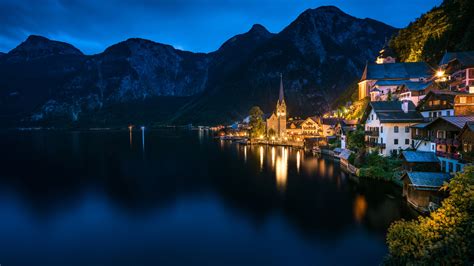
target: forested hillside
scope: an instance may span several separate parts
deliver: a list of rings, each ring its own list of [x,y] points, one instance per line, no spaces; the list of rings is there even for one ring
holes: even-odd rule
[[[390,45],[397,55],[399,61],[405,62],[426,61],[433,65],[437,64],[445,51],[459,51],[474,50],[474,0],[444,0],[442,4],[423,15],[404,29],[400,30],[398,34],[391,40]]]

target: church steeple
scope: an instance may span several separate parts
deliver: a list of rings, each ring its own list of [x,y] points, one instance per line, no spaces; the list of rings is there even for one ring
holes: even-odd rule
[[[280,84],[279,99],[278,103],[281,104],[283,101],[284,103],[284,92],[282,78],[282,73],[280,73]]]

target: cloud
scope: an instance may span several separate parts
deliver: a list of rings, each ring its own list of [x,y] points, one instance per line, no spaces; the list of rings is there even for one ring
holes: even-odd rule
[[[0,51],[8,52],[31,34],[41,35],[53,39],[69,42],[88,54],[101,52],[108,46],[132,37],[139,37],[186,48],[193,51],[209,52],[216,49],[226,40],[234,35],[246,31],[255,23],[264,24],[270,31],[277,32],[287,25],[306,9],[330,4],[337,5],[347,13],[360,17],[371,17],[399,27],[403,26],[441,1],[437,0],[431,3],[425,0],[382,1],[378,0],[322,0],[318,1],[294,0],[131,0],[21,0],[1,0],[0,8]]]

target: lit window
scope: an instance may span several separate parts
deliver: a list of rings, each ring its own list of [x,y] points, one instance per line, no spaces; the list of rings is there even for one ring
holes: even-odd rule
[[[460,102],[461,104],[465,104],[466,102],[466,97],[460,97]]]

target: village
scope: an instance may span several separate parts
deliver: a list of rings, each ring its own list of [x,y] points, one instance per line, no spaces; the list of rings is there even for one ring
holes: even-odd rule
[[[235,140],[244,145],[281,145],[307,149],[315,152],[328,154],[339,160],[342,168],[357,177],[370,177],[391,181],[402,187],[402,193],[411,207],[422,213],[427,213],[437,208],[446,194],[440,190],[457,172],[463,171],[464,167],[472,163],[474,158],[473,146],[474,142],[474,51],[464,52],[446,52],[436,68],[424,62],[399,63],[386,45],[380,52],[374,63],[367,63],[358,84],[358,101],[352,102],[319,116],[311,116],[304,119],[292,117],[288,114],[284,94],[283,77],[280,76],[279,96],[275,108],[270,115],[266,115],[257,107],[252,108],[249,116],[243,121],[230,126],[225,132],[223,127],[213,128],[220,131],[220,139]]]

